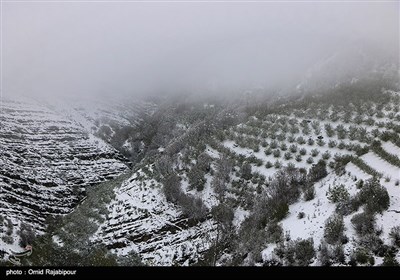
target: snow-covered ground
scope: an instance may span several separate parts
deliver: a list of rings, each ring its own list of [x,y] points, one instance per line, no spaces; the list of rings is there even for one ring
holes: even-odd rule
[[[322,147],[314,143],[313,145],[293,143],[289,143],[287,138],[283,141],[275,140],[258,136],[242,134],[240,129],[247,126],[243,123],[232,130],[237,137],[249,137],[258,141],[260,150],[255,153],[253,149],[241,147],[234,141],[226,140],[221,144],[238,154],[248,158],[254,156],[264,163],[260,166],[252,165],[252,169],[268,177],[273,176],[279,169],[274,167],[266,168],[264,164],[268,161],[274,164],[277,160],[281,162],[282,166],[286,166],[290,163],[297,167],[308,169],[313,165],[306,162],[312,149],[317,149],[320,153],[314,158],[314,163],[321,159],[323,152],[330,151],[331,157],[328,162],[332,160],[334,155],[355,155],[355,152],[336,147],[330,148],[327,143],[332,140],[346,144],[357,144],[368,147],[368,143],[362,143],[357,140],[338,139],[336,134],[329,138],[324,129],[324,124],[330,124],[334,128],[341,124],[346,130],[354,123],[320,121],[321,132],[317,135],[311,126],[309,135],[302,135],[301,128],[298,133],[292,135],[296,138],[301,135],[306,141],[310,138],[317,140],[318,136],[322,136],[325,143]],[[289,234],[292,240],[299,238],[304,239],[312,237],[314,241],[314,248],[318,248],[324,238],[324,228],[327,219],[335,213],[335,205],[327,199],[327,191],[335,185],[343,184],[351,196],[360,191],[355,187],[358,181],[371,179],[372,175],[367,173],[351,162],[345,166],[346,174],[339,176],[328,167],[329,175],[315,184],[315,198],[310,201],[300,200],[289,207],[289,215],[280,222],[284,232]],[[400,168],[392,165],[371,151],[360,157],[365,163],[385,176],[379,181],[387,190],[390,197],[390,206],[388,210],[376,215],[377,227],[383,229],[382,240],[389,245],[390,241],[388,234],[393,226],[400,226],[400,186],[396,186],[396,181],[400,179]],[[357,236],[350,219],[356,214],[362,212],[362,207],[356,212],[344,217],[345,235],[349,237],[349,242],[343,246],[347,259],[357,246]],[[279,150],[282,144],[286,144],[288,151],[291,144],[297,145],[297,151],[288,161],[284,157],[285,151],[281,151],[281,155],[277,158],[271,154],[267,156],[264,152],[265,148],[261,147],[261,141],[267,141],[267,148],[272,141],[277,141]],[[400,155],[400,148],[391,142],[382,142],[382,146],[385,151],[394,155]],[[271,259],[277,244],[270,244],[262,251],[263,260]],[[356,126],[365,128],[368,133],[377,128],[381,133],[387,128],[362,124]],[[294,157],[302,147],[307,150],[306,155],[302,156],[303,161],[297,162]],[[387,123],[392,122],[398,123],[398,121],[392,120],[387,117],[379,118],[374,116],[373,119],[377,122]],[[297,118],[299,122],[306,119],[310,125],[314,119],[306,118]],[[382,258],[376,257],[376,264],[382,263]],[[273,119],[279,120],[282,116],[268,116]],[[264,126],[271,126],[271,123],[262,122]],[[235,223],[240,224],[236,218],[238,210],[235,214]],[[304,218],[299,218],[299,213],[304,213]],[[312,265],[318,265],[316,259]],[[264,128],[260,128],[258,132],[262,132]],[[296,118],[294,114],[288,117]],[[278,130],[277,135],[282,132]],[[386,182],[388,177],[390,181]]]
[[[369,152],[361,157],[362,160],[369,165],[385,176],[387,176],[392,180],[396,180],[400,179],[400,168],[392,165],[386,161],[379,157],[379,156],[372,152]]]
[[[356,177],[356,178],[364,180],[364,181],[369,179],[372,178],[372,175],[368,174],[363,171],[357,166],[355,165],[351,162],[349,162],[346,166],[345,168],[347,172],[349,172],[351,175]]]
[[[180,209],[172,203],[166,201],[165,197],[161,192],[161,184],[149,178],[140,170],[115,190],[116,196],[109,206],[109,215],[91,240],[102,242],[112,247],[115,244],[123,244],[123,246],[117,246],[113,251],[119,255],[125,255],[131,251],[139,252],[146,263],[153,265],[163,265],[184,264],[187,259],[194,263],[202,252],[210,247],[215,237],[216,224],[210,219],[192,226],[187,225],[187,219],[183,218]],[[210,193],[205,189],[204,196]],[[205,199],[211,203],[213,200]]]
[[[45,225],[45,218],[49,215],[65,214],[70,213],[82,198],[84,190],[87,186],[111,179],[127,170],[127,166],[120,160],[121,156],[116,150],[100,139],[90,134],[78,123],[28,97],[14,97],[2,99],[2,108],[0,132],[0,204],[1,216],[10,218],[14,227],[13,240],[10,245],[0,240],[0,250],[6,251],[17,246],[19,239],[18,230],[22,224],[31,226],[36,233],[43,233]]]
[[[400,147],[396,146],[396,145],[389,141],[387,142],[382,142],[382,147],[385,151],[394,155],[400,156]]]

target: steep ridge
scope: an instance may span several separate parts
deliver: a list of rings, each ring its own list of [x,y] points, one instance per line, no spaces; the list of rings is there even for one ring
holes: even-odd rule
[[[77,204],[85,195],[85,187],[113,178],[128,169],[122,157],[117,151],[100,139],[91,135],[78,123],[63,116],[28,98],[11,98],[2,100],[0,122],[0,202],[1,216],[6,217],[14,227],[10,231],[13,238],[5,238],[0,241],[0,250],[18,243],[17,233],[21,225],[30,226],[38,233],[44,230],[46,217],[50,215],[65,214],[70,213]]]

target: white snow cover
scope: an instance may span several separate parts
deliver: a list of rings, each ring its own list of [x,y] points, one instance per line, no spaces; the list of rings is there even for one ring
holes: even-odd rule
[[[109,205],[110,212],[106,221],[99,228],[91,240],[100,240],[107,244],[125,244],[119,248],[112,250],[119,255],[124,255],[131,251],[140,252],[143,259],[147,264],[156,265],[172,265],[176,263],[183,264],[189,259],[194,261],[199,257],[199,253],[209,248],[214,240],[216,225],[212,219],[192,226],[187,225],[187,220],[181,217],[182,213],[178,207],[171,203],[166,201],[165,197],[161,191],[161,185],[153,179],[148,179],[140,169],[134,175],[115,190],[116,197]],[[210,192],[205,189],[204,195]]]
[[[346,171],[350,173],[352,175],[359,179],[366,180],[372,178],[372,175],[368,174],[363,171],[357,166],[355,165],[351,162],[349,162],[346,166]]]
[[[249,211],[247,211],[243,209],[239,206],[235,211],[234,214],[233,225],[239,228],[240,224],[248,217],[249,213],[250,215]]]
[[[365,161],[366,164],[370,165],[370,166],[386,176],[388,176],[392,179],[397,180],[395,179],[400,179],[400,168],[392,165],[386,161],[379,157],[379,156],[372,152],[368,152],[368,153],[362,156],[361,155],[361,159]]]
[[[389,141],[387,142],[382,142],[382,147],[385,151],[394,155],[400,156],[400,147],[396,146],[396,145]]]
[[[109,145],[86,131],[79,123],[70,119],[52,107],[26,97],[10,97],[2,99],[2,110],[0,130],[0,209],[1,215],[10,218],[14,224],[13,245],[18,244],[19,238],[17,232],[21,224],[30,225],[37,234],[43,233],[45,226],[45,218],[49,215],[70,213],[78,202],[78,195],[88,185],[102,182],[113,178],[125,171],[127,167],[120,159],[119,153]],[[0,240],[0,250],[8,250],[9,246]]]

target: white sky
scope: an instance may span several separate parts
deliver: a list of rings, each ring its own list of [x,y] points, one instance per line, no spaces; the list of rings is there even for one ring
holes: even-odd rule
[[[228,3],[224,2],[214,3],[120,3],[107,2],[103,3],[63,3],[55,2],[3,2],[2,30],[3,34],[3,91],[10,94],[14,93],[77,94],[117,93],[138,94],[145,92],[162,92],[175,89],[184,90],[201,89],[216,85],[222,88],[234,89],[240,87],[278,85],[299,77],[314,63],[340,49],[347,48],[360,41],[376,44],[385,52],[397,52],[399,40],[399,2],[370,2],[334,3],[308,2]]]

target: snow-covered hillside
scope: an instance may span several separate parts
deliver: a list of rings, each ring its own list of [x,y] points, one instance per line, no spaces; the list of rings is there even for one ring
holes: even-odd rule
[[[125,255],[132,250],[140,254],[144,262],[150,265],[187,265],[197,262],[201,254],[211,246],[215,233],[215,222],[208,220],[198,223],[184,217],[179,207],[167,201],[161,190],[160,183],[150,178],[143,171],[139,170],[115,190],[116,195],[114,200],[108,206],[109,213],[106,220],[92,238],[96,242],[103,242],[118,255]]]
[[[62,113],[66,117],[78,123],[84,127],[87,132],[99,136],[104,140],[109,141],[115,134],[115,129],[119,129],[123,127],[134,127],[142,121],[141,117],[153,113],[157,106],[153,103],[140,100],[125,99],[120,97],[116,98],[105,97],[103,98],[86,98],[75,99],[64,97],[65,98],[48,100],[46,104],[58,112]]]
[[[9,114],[2,119],[6,125],[0,140],[9,148],[2,150],[7,168],[2,169],[4,206],[13,220],[3,219],[3,231],[14,237],[18,229],[9,230],[11,224],[18,225],[20,220],[33,225],[40,233],[45,223],[44,218],[50,214],[66,214],[39,242],[39,246],[69,252],[83,264],[102,264],[96,256],[91,259],[87,248],[98,248],[106,261],[112,252],[116,262],[124,263],[138,259],[144,264],[165,266],[202,264],[211,265],[384,265],[399,262],[400,218],[400,95],[396,92],[366,92],[370,97],[341,95],[336,100],[318,96],[270,106],[243,109],[240,103],[236,108],[212,107],[195,104],[184,105],[166,104],[138,125],[114,118],[122,127],[137,126],[134,130],[119,130],[116,124],[114,138],[123,132],[124,137],[149,148],[140,161],[133,162],[133,169],[114,179],[127,168],[119,160],[121,156],[104,141],[91,134],[91,123],[99,117],[92,118],[73,107],[59,115],[49,109],[28,103],[6,101],[4,108]],[[37,261],[28,259],[27,264],[53,263],[38,251]],[[6,237],[1,244],[6,250],[11,248]],[[86,199],[78,202],[84,195],[84,187],[88,186]],[[29,191],[20,191],[16,186],[24,186]],[[31,116],[28,121],[24,114],[27,110]]]
[[[6,251],[10,248],[17,248],[19,240],[18,232],[22,225],[32,227],[38,234],[45,229],[45,219],[50,215],[70,213],[85,194],[85,187],[113,178],[127,169],[122,157],[117,151],[102,140],[90,134],[78,123],[67,118],[58,112],[50,109],[29,98],[16,98],[2,99],[0,121],[0,184],[1,188],[0,197],[0,203],[1,215],[7,222],[2,230],[8,233],[3,235],[0,241],[0,251]]]

